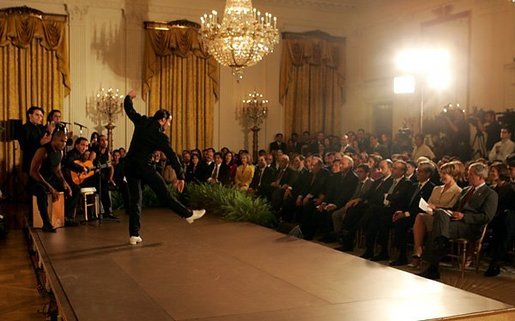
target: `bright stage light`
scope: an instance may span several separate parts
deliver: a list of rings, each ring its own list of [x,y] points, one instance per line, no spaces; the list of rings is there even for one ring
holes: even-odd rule
[[[412,76],[400,76],[394,78],[394,92],[395,94],[399,94],[414,93],[415,91],[415,78]]]
[[[451,60],[449,51],[441,48],[434,49],[426,48],[420,48],[416,49],[404,50],[399,52],[395,58],[395,64],[397,69],[405,73],[412,73],[416,75],[419,80],[426,81],[431,88],[442,90],[448,88],[451,82],[450,69]]]

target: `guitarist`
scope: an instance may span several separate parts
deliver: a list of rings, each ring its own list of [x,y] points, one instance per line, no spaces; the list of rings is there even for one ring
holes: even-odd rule
[[[84,137],[80,137],[75,140],[73,149],[67,153],[64,163],[64,167],[66,170],[66,179],[72,190],[72,197],[66,200],[66,202],[70,202],[66,206],[71,209],[75,213],[76,209],[79,199],[81,186],[74,183],[71,177],[71,173],[84,174],[89,173],[89,168],[80,165],[75,161],[84,162],[86,159],[86,151],[88,150],[89,144],[88,140]],[[69,220],[65,223],[68,225],[76,225],[75,221]],[[75,215],[71,216],[75,218]]]
[[[103,209],[103,218],[118,220],[118,218],[112,214],[112,203],[109,190],[110,184],[114,186],[115,184],[113,180],[114,171],[111,165],[111,154],[108,149],[108,141],[106,135],[100,135],[98,138],[98,145],[92,149],[89,159],[93,161],[93,165],[97,167],[102,167],[99,172],[95,175],[96,179],[94,180],[96,184],[94,185],[99,191],[100,196]]]

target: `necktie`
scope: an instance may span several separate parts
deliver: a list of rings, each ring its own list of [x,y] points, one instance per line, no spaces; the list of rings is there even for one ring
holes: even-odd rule
[[[473,196],[475,190],[474,186],[473,188],[472,186],[462,199],[460,205],[459,210],[461,211],[464,207],[466,203],[468,203],[472,196]]]
[[[284,170],[281,170],[280,174],[277,180],[276,179],[277,184],[281,184],[280,183],[283,177],[286,170],[287,169],[282,169]]]
[[[261,185],[262,179],[265,169],[266,168],[264,168],[260,170],[260,175],[258,185],[258,187]]]
[[[211,177],[214,179],[217,179],[218,177],[218,175],[219,165],[216,165],[215,163],[215,167],[214,169]]]
[[[421,190],[421,183],[419,183],[410,200],[410,203],[408,204],[412,204],[413,202],[417,197]]]
[[[397,184],[398,184],[400,180],[401,179],[397,180],[394,179],[393,183],[389,190],[388,189],[388,194],[392,194]]]

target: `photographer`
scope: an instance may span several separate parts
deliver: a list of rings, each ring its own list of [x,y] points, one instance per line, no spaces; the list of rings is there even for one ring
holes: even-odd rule
[[[442,118],[445,122],[445,131],[450,143],[453,154],[463,161],[466,161],[470,159],[470,147],[469,143],[470,137],[468,124],[465,120],[465,115],[463,111],[459,109],[456,109],[442,114]]]
[[[483,122],[478,124],[478,128],[481,132],[486,133],[486,150],[491,150],[499,138],[499,134],[501,130],[501,126],[496,119],[496,113],[492,110],[488,110],[490,111],[485,112]]]

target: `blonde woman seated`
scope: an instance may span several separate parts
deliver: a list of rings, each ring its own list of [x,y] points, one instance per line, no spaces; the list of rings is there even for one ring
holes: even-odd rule
[[[239,189],[246,190],[248,189],[253,178],[254,172],[254,166],[250,164],[250,157],[248,153],[242,153],[240,157],[241,165],[237,167],[236,171],[235,180],[235,186]]]
[[[430,208],[427,213],[421,213],[416,216],[413,228],[414,240],[414,251],[411,263],[408,265],[411,267],[419,267],[423,249],[422,248],[425,236],[432,231],[433,221],[433,210],[437,208],[445,209],[449,209],[453,207],[460,197],[461,189],[456,182],[459,178],[463,176],[464,171],[464,167],[462,163],[458,161],[453,161],[442,165],[441,164],[439,173],[441,182],[445,184],[434,188],[428,202],[428,207]]]

